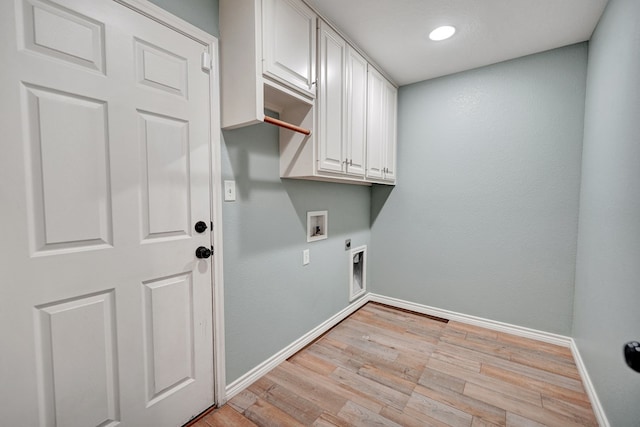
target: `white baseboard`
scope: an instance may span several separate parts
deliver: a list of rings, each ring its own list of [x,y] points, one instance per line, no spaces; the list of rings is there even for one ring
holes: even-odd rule
[[[611,427],[603,407],[599,399],[594,387],[575,341],[571,338],[571,350],[578,370],[582,379],[583,385],[591,402],[592,408],[600,427]]]
[[[286,347],[281,350],[227,386],[225,392],[224,403],[233,397],[281,363],[302,349],[367,303],[369,300],[366,295],[354,302]]]
[[[570,337],[519,326],[492,320],[441,309],[420,304],[398,299],[375,294],[368,294],[369,300],[383,304],[424,314],[430,315],[481,327],[488,329],[558,345],[565,347],[570,348],[572,341]]]

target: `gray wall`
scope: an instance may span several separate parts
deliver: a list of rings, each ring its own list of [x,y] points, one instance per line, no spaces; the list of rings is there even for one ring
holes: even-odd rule
[[[475,70],[402,87],[399,93],[398,184],[392,192],[379,187],[372,191],[371,284],[374,292],[454,311],[557,333],[570,334],[571,328],[587,54],[587,44],[579,44]]]
[[[217,37],[219,36],[219,0],[150,0],[150,1],[184,20]]]
[[[223,204],[224,238],[226,359],[227,383],[231,382],[332,316],[348,305],[348,283],[349,255],[344,249],[344,239],[351,238],[353,247],[369,243],[369,219],[370,201],[369,188],[351,185],[285,180],[279,178],[278,128],[267,124],[262,124],[236,130],[223,132],[223,179],[236,179],[238,201]],[[306,212],[316,210],[328,210],[328,239],[310,243],[306,242]],[[310,265],[302,266],[302,250],[310,248]]]
[[[590,43],[585,120],[582,187],[581,196],[573,334],[592,380],[612,426],[638,426],[640,422],[640,374],[632,372],[624,363],[622,347],[625,342],[640,339],[640,178],[640,20],[640,3],[636,0],[610,0]]]

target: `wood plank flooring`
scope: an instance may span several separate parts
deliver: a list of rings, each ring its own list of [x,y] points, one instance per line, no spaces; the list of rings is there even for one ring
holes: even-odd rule
[[[569,349],[451,321],[446,323],[424,316],[369,302],[314,343],[281,364],[221,407],[195,423],[194,427],[237,426],[446,426],[482,427],[598,426]]]

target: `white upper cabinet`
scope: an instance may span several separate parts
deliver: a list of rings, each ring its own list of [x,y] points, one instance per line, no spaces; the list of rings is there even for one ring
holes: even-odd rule
[[[347,50],[347,88],[346,107],[347,111],[346,134],[347,141],[346,148],[346,174],[353,176],[365,177],[365,171],[367,136],[367,61],[352,48],[348,45]]]
[[[316,54],[316,15],[311,9],[298,0],[264,0],[262,13],[263,53],[263,70],[264,74],[302,90],[310,96],[315,96]]]
[[[318,94],[316,105],[318,114],[317,125],[317,162],[315,174],[332,178],[364,179],[365,173],[367,134],[366,130],[367,108],[367,61],[324,21],[320,21],[318,32]]]
[[[344,39],[324,22],[320,21],[318,34],[319,39],[318,96],[317,100],[318,118],[318,171],[340,173],[353,177],[364,177],[365,171],[367,100],[367,61],[346,43]]]
[[[347,47],[346,42],[325,23],[320,21],[319,32],[319,44],[318,97],[316,103],[318,114],[318,171],[341,173],[345,172],[346,116],[345,102],[346,94],[346,55]]]
[[[222,129],[231,129],[264,122],[266,109],[276,112],[280,120],[277,124],[285,127],[280,129],[280,177],[370,185],[374,183],[395,185],[396,169],[396,113],[397,89],[361,55],[360,51],[346,40],[335,27],[319,18],[315,12],[301,0],[219,0],[221,53],[221,87]]]
[[[385,103],[385,92],[384,77],[372,67],[368,67],[368,92],[367,125],[367,166],[366,177],[373,179],[383,179],[383,159],[385,135],[385,121],[384,117]]]
[[[311,131],[316,86],[315,82],[316,66],[316,14],[299,0],[219,0],[221,51],[221,87],[222,127],[226,130],[263,122],[265,107],[280,114],[280,119],[292,121],[294,125],[308,127]],[[299,116],[301,110],[306,111],[303,117],[295,119],[289,116]]]
[[[383,171],[383,180],[388,181],[395,182],[396,178],[396,164],[397,142],[397,89],[389,82],[385,80],[385,109],[383,113],[386,122],[384,148]]]
[[[396,135],[397,89],[376,70],[369,65],[368,72],[368,103],[367,134],[367,166],[366,177],[374,181],[387,181],[394,184],[396,177]]]

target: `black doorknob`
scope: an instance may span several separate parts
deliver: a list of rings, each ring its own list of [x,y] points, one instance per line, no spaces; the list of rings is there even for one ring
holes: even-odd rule
[[[212,253],[212,252],[209,248],[202,246],[201,246],[196,249],[195,254],[197,258],[202,259],[206,259],[210,257]]]
[[[632,369],[640,373],[640,342],[627,342],[624,347],[624,352],[627,365]]]
[[[198,221],[195,225],[195,231],[198,233],[203,233],[207,228],[207,224],[203,221]]]

